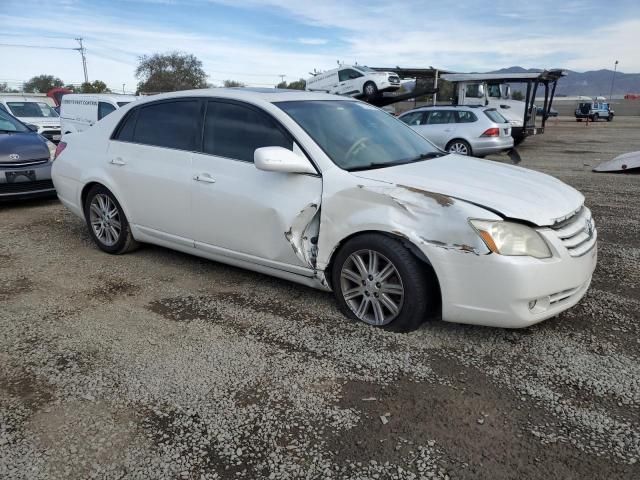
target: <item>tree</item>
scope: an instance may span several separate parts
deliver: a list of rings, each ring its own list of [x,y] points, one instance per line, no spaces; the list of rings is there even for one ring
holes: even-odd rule
[[[150,56],[146,55],[139,57],[139,62],[134,75],[140,80],[138,84],[138,91],[149,93],[175,91],[179,90],[203,88],[207,87],[207,76],[202,67],[202,62],[193,55],[179,52],[172,52],[165,54],[154,54]]]
[[[286,80],[281,82],[275,87],[281,89],[285,89],[304,90],[306,86],[306,81],[303,79],[299,79],[298,81],[294,81],[288,84],[287,84]]]
[[[16,93],[19,91],[18,90],[10,88],[6,82],[2,82],[4,83],[0,83],[0,93]]]
[[[104,82],[100,80],[96,80],[90,83],[85,82],[81,85],[80,90],[81,93],[107,93],[111,92],[110,90]]]
[[[244,87],[245,87],[245,84],[241,82],[233,80],[224,80],[223,85],[225,88]]]
[[[511,98],[514,100],[524,101],[524,96],[522,92],[520,91],[513,91],[511,95]]]
[[[57,87],[61,87],[64,85],[63,81],[59,78],[52,75],[41,74],[32,78],[24,84],[24,91],[30,93],[45,93],[53,88]]]

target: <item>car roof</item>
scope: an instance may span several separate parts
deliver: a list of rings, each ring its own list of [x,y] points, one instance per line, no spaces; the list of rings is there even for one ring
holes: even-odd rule
[[[324,93],[295,90],[271,88],[252,88],[240,87],[238,88],[215,88],[188,90],[146,96],[137,103],[144,103],[156,100],[162,100],[186,97],[215,97],[249,101],[250,102],[258,102],[274,103],[284,101],[299,101],[328,100],[359,101],[348,97]]]
[[[80,93],[76,94],[65,94],[62,98],[63,103],[65,99],[83,98],[102,99],[109,99],[115,101],[131,101],[135,100],[140,97],[133,95],[129,95],[113,93]]]
[[[426,111],[435,109],[440,110],[468,111],[472,111],[481,108],[484,110],[490,110],[496,108],[489,106],[476,105],[478,106],[466,105],[432,105],[430,106],[423,106],[412,109],[405,112],[404,111],[402,115],[413,112]]]

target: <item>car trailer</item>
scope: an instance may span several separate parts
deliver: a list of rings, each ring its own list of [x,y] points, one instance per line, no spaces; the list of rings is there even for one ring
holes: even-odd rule
[[[372,67],[371,67],[374,70],[384,72],[392,72],[397,74],[401,80],[415,80],[414,88],[411,92],[400,94],[395,93],[380,95],[378,97],[366,100],[367,102],[379,107],[388,106],[403,101],[414,99],[421,96],[428,95],[434,95],[434,105],[438,90],[438,78],[443,73],[448,73],[448,71],[431,68]]]
[[[530,135],[542,134],[551,108],[558,80],[567,74],[564,70],[552,69],[539,72],[509,73],[455,73],[441,75],[443,79],[455,84],[456,99],[455,104],[478,104],[478,100],[484,100],[484,105],[493,105],[506,117],[512,121],[512,134],[517,144]],[[522,107],[516,109],[518,114],[516,119],[508,109],[514,107],[516,101],[509,99],[492,99],[488,94],[489,86],[502,87],[512,83],[522,83],[527,85],[525,97]],[[540,84],[544,87],[544,99],[542,119],[540,127],[536,125],[537,109],[534,104]],[[465,88],[470,85],[484,85],[484,95],[483,99],[468,99],[464,97]],[[502,105],[507,102],[511,105]]]

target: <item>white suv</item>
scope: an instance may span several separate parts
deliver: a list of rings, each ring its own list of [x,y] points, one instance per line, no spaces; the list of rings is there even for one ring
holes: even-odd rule
[[[363,97],[369,99],[375,98],[383,92],[391,92],[400,89],[400,79],[398,75],[392,72],[379,72],[365,66],[353,66],[343,65],[339,68],[317,74],[306,80],[306,90],[311,91],[318,91],[342,95],[352,96],[358,98]]]

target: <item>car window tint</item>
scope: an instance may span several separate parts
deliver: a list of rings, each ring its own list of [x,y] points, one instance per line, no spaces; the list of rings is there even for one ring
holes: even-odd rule
[[[409,125],[420,125],[425,123],[425,118],[424,112],[412,112],[405,115],[400,118],[403,122]]]
[[[340,82],[345,81],[349,79],[349,70],[347,69],[342,69],[344,70],[340,70],[338,74]]]
[[[478,120],[477,119],[477,118],[473,112],[467,111],[456,111],[455,114],[457,123],[472,123]]]
[[[200,130],[200,106],[198,101],[194,100],[172,101],[153,104],[140,108],[133,136],[133,142],[150,145],[191,151],[196,150],[199,144]]]
[[[98,120],[102,119],[103,118],[107,115],[115,110],[115,106],[109,103],[105,102],[99,102],[98,105]]]
[[[507,119],[500,113],[497,110],[493,109],[488,109],[484,111],[484,112],[489,119],[496,123],[509,123]]]
[[[429,115],[427,123],[430,124],[440,124],[453,123],[455,122],[452,110],[432,110]]]
[[[218,156],[250,162],[254,161],[254,151],[258,148],[270,146],[278,146],[293,150],[293,140],[285,134],[269,116],[254,109],[239,104],[219,102],[209,102],[205,122],[203,152]]]

